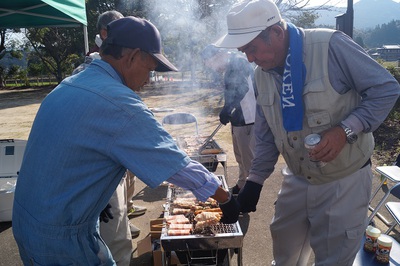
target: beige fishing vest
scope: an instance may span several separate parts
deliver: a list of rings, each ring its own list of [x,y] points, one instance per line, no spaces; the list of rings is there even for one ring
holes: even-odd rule
[[[304,107],[303,130],[292,132],[286,132],[283,125],[279,93],[281,89],[282,80],[281,76],[263,71],[259,66],[256,70],[255,76],[258,92],[257,102],[261,107],[274,136],[276,146],[284,158],[288,166],[295,175],[304,176],[311,184],[324,184],[345,177],[361,168],[371,156],[374,148],[374,142],[372,133],[359,133],[357,142],[353,144],[346,143],[337,158],[322,167],[316,167],[315,163],[310,162],[307,150],[304,146],[304,139],[308,134],[321,132],[337,125],[348,116],[355,107],[359,105],[361,98],[353,89],[342,95],[338,94],[330,84],[328,73],[328,54],[329,42],[334,30],[304,30],[303,48],[304,52],[303,57],[307,72],[303,96]]]

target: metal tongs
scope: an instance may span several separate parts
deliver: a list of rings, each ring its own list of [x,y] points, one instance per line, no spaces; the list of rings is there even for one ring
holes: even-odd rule
[[[224,124],[220,123],[219,124],[216,128],[211,134],[210,136],[206,138],[206,139],[201,146],[200,145],[199,151],[202,151],[209,142],[215,135],[220,129]],[[233,108],[230,114],[232,115],[236,110],[236,108]]]
[[[207,138],[200,147],[199,150],[201,151],[206,147],[209,142],[215,135],[223,125],[221,122],[217,127],[211,134],[208,138],[207,136]]]

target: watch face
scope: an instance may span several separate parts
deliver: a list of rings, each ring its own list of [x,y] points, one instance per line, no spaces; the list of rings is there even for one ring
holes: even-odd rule
[[[358,138],[359,137],[355,134],[349,134],[351,135],[347,136],[347,140],[349,144],[352,144],[356,142]]]
[[[356,142],[358,138],[357,134],[356,134],[349,128],[342,124],[340,124],[340,125],[344,131],[346,135],[346,139],[349,144],[352,144]]]

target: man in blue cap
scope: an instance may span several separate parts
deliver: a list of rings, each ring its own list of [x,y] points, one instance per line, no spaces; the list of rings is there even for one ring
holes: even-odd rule
[[[127,17],[111,22],[107,28],[108,35],[100,48],[101,60],[94,60],[85,70],[62,81],[43,101],[35,119],[28,141],[16,189],[13,213],[13,232],[24,264],[53,265],[116,265],[111,254],[98,232],[99,215],[106,205],[125,172],[128,168],[147,185],[153,188],[166,181],[191,191],[200,200],[205,201],[209,196],[217,200],[223,213],[222,223],[233,223],[237,221],[239,213],[239,207],[234,197],[222,187],[217,177],[205,169],[200,163],[193,161],[177,147],[172,138],[157,121],[147,107],[136,93],[147,82],[150,71],[178,71],[162,54],[160,35],[155,26],[146,20],[133,17]]]

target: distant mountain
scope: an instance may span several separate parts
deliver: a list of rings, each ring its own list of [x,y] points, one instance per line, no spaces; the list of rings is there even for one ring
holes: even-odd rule
[[[357,29],[363,29],[374,28],[379,25],[386,24],[393,20],[400,20],[400,3],[395,2],[391,0],[361,0],[353,5],[354,13],[354,27]],[[317,12],[320,17],[316,21],[315,25],[328,25],[332,26],[336,25],[336,16],[340,15],[346,12],[347,8],[348,7],[340,8],[330,6],[328,10],[322,10]]]

